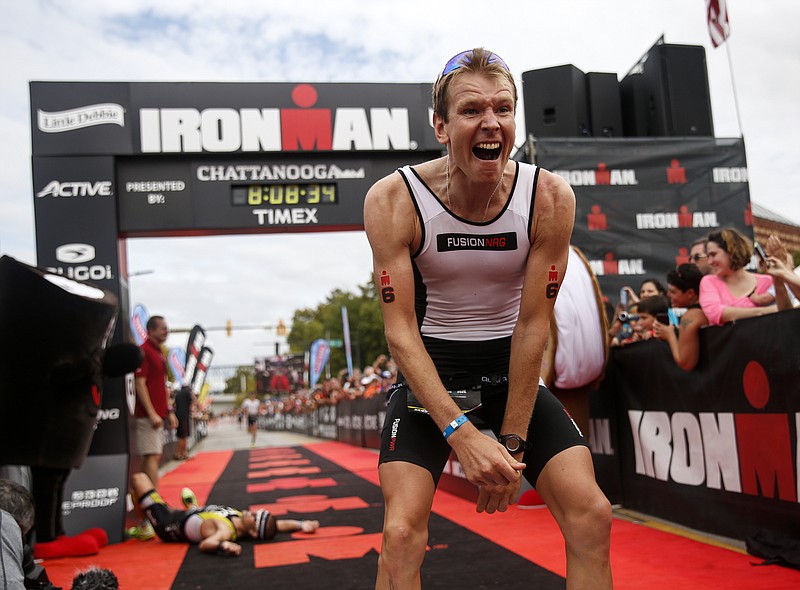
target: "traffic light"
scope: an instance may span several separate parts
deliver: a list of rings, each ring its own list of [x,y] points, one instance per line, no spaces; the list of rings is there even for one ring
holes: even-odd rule
[[[287,328],[283,320],[279,320],[278,324],[276,328],[276,335],[279,336],[286,336],[287,334]]]
[[[229,319],[227,320],[226,321],[226,334],[229,338],[230,337],[232,333],[232,323],[230,319]]]

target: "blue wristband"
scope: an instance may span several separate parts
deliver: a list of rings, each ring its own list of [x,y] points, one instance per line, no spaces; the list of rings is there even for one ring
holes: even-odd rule
[[[443,435],[445,440],[462,425],[468,421],[468,417],[464,414],[461,414],[446,427],[443,431]]]

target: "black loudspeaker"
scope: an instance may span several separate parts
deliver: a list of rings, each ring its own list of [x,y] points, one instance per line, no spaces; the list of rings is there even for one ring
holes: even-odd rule
[[[620,84],[620,91],[624,116],[625,134],[631,136],[713,136],[714,132],[704,46],[660,44],[655,44]]]
[[[624,136],[619,82],[615,73],[588,72],[586,76],[586,84],[592,137],[620,137]]]
[[[576,137],[589,136],[591,133],[585,73],[573,65],[564,65],[523,72],[522,77],[526,130],[536,137]]]

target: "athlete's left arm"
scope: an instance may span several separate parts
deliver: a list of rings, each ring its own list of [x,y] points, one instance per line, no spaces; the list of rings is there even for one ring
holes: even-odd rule
[[[503,434],[516,433],[525,439],[537,394],[539,377],[543,355],[549,332],[549,327],[555,301],[566,271],[575,213],[575,196],[569,184],[562,177],[540,169],[534,209],[534,219],[531,230],[531,248],[528,256],[519,315],[512,337],[509,373],[509,396],[502,429]]]

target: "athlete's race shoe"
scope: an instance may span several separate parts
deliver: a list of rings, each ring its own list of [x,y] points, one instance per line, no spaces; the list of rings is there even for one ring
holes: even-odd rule
[[[152,540],[155,536],[155,532],[152,526],[148,521],[139,526],[132,527],[127,530],[128,537],[142,541]]]
[[[187,487],[182,489],[181,494],[181,499],[184,506],[187,509],[191,508],[198,505],[197,499],[194,493],[191,489]]]

